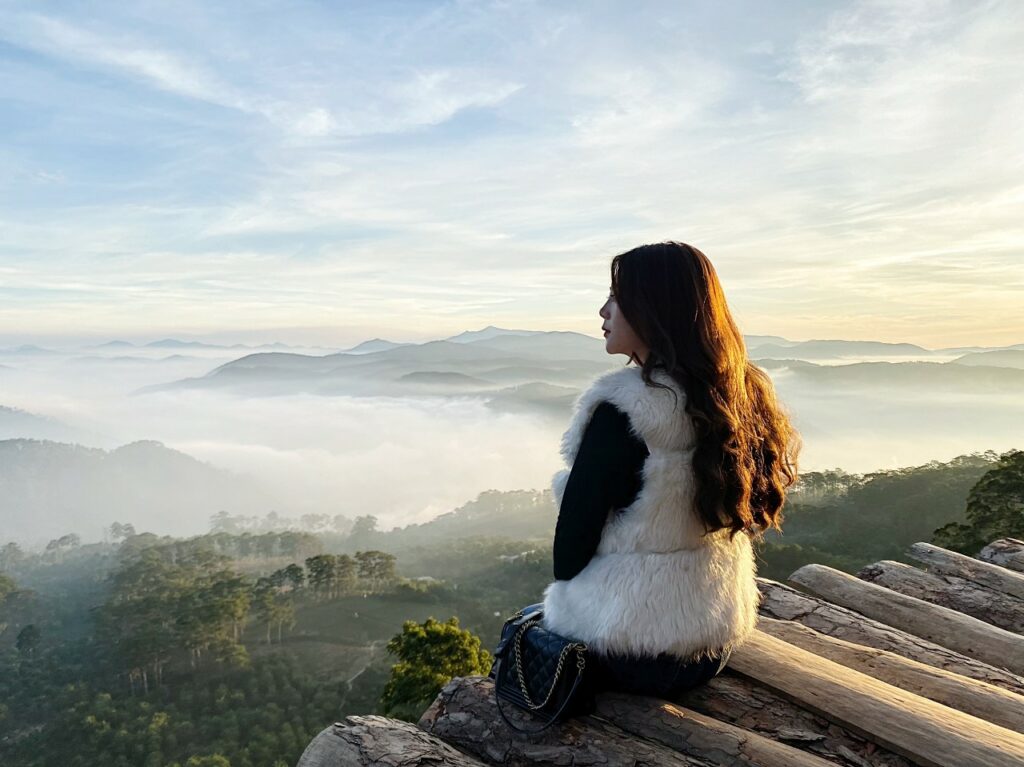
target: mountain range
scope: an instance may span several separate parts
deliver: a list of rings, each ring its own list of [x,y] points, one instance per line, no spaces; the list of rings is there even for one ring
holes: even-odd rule
[[[319,356],[287,352],[256,352],[217,366],[202,376],[141,387],[135,393],[194,389],[223,390],[250,397],[301,393],[325,396],[479,396],[496,409],[510,412],[537,411],[564,413],[577,393],[598,375],[625,365],[625,356],[608,356],[603,340],[575,332],[507,330],[491,326],[444,339],[415,344],[373,339],[350,350]],[[762,368],[793,377],[796,384],[840,390],[877,387],[940,392],[1008,392],[1024,390],[1024,351],[1013,348],[966,351],[962,349],[929,350],[913,344],[836,340],[791,341],[775,336],[751,336],[746,339],[749,357]]]

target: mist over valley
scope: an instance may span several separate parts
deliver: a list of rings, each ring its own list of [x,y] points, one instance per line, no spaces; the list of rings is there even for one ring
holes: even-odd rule
[[[624,365],[625,357],[606,354],[603,340],[574,332],[509,330],[491,326],[420,344],[371,339],[344,350],[270,343],[253,346],[162,339],[142,345],[116,340],[71,349],[24,345],[0,349],[0,446],[4,536],[32,547],[69,532],[95,540],[114,519],[160,534],[186,535],[206,532],[212,514],[377,516],[383,529],[425,522],[490,490],[544,490],[560,464],[558,446],[576,396],[593,378]],[[926,349],[916,345],[837,340],[794,341],[780,337],[751,335],[745,338],[750,358],[768,372],[804,439],[801,472],[837,468],[857,473],[915,465],[965,454],[1011,448],[1024,428],[1024,346]]]

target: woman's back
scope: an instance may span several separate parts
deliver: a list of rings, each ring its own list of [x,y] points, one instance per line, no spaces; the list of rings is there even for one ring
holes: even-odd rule
[[[732,646],[755,627],[758,600],[752,547],[745,534],[702,536],[692,506],[692,476],[689,464],[693,430],[681,414],[685,394],[677,388],[678,404],[671,392],[646,386],[635,368],[603,375],[578,399],[571,423],[562,440],[562,454],[570,468],[555,475],[553,485],[560,512],[555,535],[555,580],[545,591],[545,622],[552,631],[587,642],[592,650],[630,674],[670,685],[682,662],[701,662],[698,677],[716,671]],[[621,674],[612,687],[624,689]]]
[[[564,492],[556,526],[553,553],[555,579],[571,579],[587,565],[597,549],[608,514],[620,513],[634,501],[642,488],[642,468],[649,451],[644,441],[631,431],[627,414],[606,400],[596,407],[587,427]],[[616,654],[592,655],[592,667],[597,689],[617,691],[673,699],[686,690],[701,685],[718,674],[727,663],[729,654],[688,663],[669,653],[663,653],[658,656],[625,656]]]

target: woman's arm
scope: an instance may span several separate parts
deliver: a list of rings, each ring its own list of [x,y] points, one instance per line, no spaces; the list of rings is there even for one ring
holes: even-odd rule
[[[584,433],[565,488],[557,520],[553,547],[554,577],[558,580],[571,579],[587,565],[598,547],[603,526],[610,510],[628,505],[635,497],[642,483],[640,471],[649,452],[643,440],[630,432],[628,416],[607,400],[596,407]]]

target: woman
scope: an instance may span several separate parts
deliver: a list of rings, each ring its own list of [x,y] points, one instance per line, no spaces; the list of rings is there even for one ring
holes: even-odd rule
[[[597,687],[671,698],[718,675],[732,652],[755,628],[759,601],[752,539],[771,526],[780,530],[785,490],[796,481],[799,436],[778,403],[769,376],[748,361],[743,338],[731,316],[714,268],[702,251],[680,242],[644,245],[612,258],[610,295],[600,310],[607,353],[628,355],[627,367],[598,377],[578,398],[560,449],[568,467],[554,475],[552,485],[559,512],[554,541],[554,581],[544,590],[543,621],[550,630],[588,643]]]

